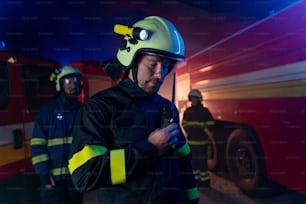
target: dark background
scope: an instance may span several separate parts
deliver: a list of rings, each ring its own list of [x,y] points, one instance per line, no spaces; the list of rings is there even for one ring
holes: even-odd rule
[[[222,1],[218,0],[202,1],[192,1],[188,0],[176,1],[169,0],[163,1],[159,1],[155,0],[151,1],[144,0],[126,1],[97,0],[93,1],[75,0],[70,0],[66,1],[60,0],[2,0],[0,4],[0,46],[0,50],[6,50],[33,56],[42,57],[59,61],[63,65],[68,64],[72,61],[87,59],[102,61],[112,58],[115,54],[122,37],[113,32],[113,26],[117,23],[128,25],[132,25],[135,21],[139,20],[149,15],[157,15],[167,18],[174,23],[185,39],[186,55],[188,57],[195,53],[253,23],[264,18],[297,1],[298,0],[234,0]]]

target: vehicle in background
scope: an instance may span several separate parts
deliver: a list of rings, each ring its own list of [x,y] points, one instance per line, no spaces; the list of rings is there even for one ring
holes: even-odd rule
[[[176,101],[181,113],[186,109],[188,91],[192,89],[198,89],[202,92],[205,106],[209,108],[216,120],[216,133],[210,137],[210,158],[209,165],[211,170],[218,171],[226,169],[228,174],[234,183],[244,192],[250,195],[258,195],[269,191],[268,185],[271,181],[300,192],[306,195],[306,66],[306,1],[298,1],[285,9],[253,24],[203,50],[187,59],[176,67],[177,81],[177,96]]]
[[[14,200],[21,193],[25,195],[25,189],[31,189],[31,183],[33,187],[37,181],[20,176],[33,170],[30,154],[30,140],[36,113],[38,112],[40,108],[56,95],[55,84],[49,81],[50,74],[57,68],[62,67],[59,63],[53,60],[44,59],[20,55],[4,51],[0,51],[0,139],[0,203]],[[98,91],[112,86],[113,82],[101,69],[100,63],[88,60],[78,61],[70,64],[80,69],[84,77],[84,87],[80,96],[80,100],[84,101],[89,97]],[[30,173],[28,177],[34,178]]]

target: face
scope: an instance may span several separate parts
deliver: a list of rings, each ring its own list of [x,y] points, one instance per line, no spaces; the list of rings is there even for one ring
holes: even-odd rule
[[[169,61],[167,58],[156,55],[143,55],[138,64],[137,78],[138,82],[138,86],[150,94],[157,93],[160,88],[166,75],[168,74],[168,70],[174,65],[174,63]],[[131,74],[130,72],[130,77],[133,81],[133,77],[132,79]]]
[[[190,96],[191,105],[194,106],[198,105],[200,103],[200,99],[197,97],[192,96],[191,98]]]
[[[64,77],[66,78],[62,79],[62,84],[63,90],[66,95],[66,96],[71,97],[77,97],[81,92],[81,78],[77,76],[70,76],[68,77]]]

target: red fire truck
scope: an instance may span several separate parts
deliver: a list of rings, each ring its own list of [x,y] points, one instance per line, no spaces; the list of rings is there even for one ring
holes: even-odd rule
[[[241,190],[250,194],[264,190],[264,186],[272,181],[305,194],[306,190],[306,13],[306,1],[298,1],[292,5],[264,19],[253,24],[199,52],[177,66],[176,70],[177,78],[177,93],[176,100],[181,113],[186,108],[188,92],[192,89],[199,89],[203,95],[203,103],[212,113],[216,121],[215,135],[210,138],[211,144],[209,165],[211,170],[216,170],[224,163],[230,177]]]
[[[37,112],[41,106],[55,96],[55,86],[49,82],[49,76],[55,68],[60,68],[60,64],[55,61],[20,55],[1,50],[0,58],[0,128],[0,202],[12,202],[16,198],[22,194],[30,193],[25,189],[30,189],[35,185],[35,181],[31,179],[34,175],[19,176],[33,169],[31,162],[29,147],[29,141],[32,134],[33,123]],[[112,86],[112,81],[102,70],[99,62],[87,60],[70,63],[74,66],[80,69],[84,76],[84,87],[80,98],[82,102],[99,90]],[[31,183],[28,182],[30,179]]]

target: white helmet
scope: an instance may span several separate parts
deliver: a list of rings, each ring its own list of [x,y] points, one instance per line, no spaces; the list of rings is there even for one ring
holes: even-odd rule
[[[139,28],[148,31],[148,35],[147,39],[143,40],[137,39],[132,36],[126,35],[117,53],[117,58],[122,65],[126,67],[129,67],[139,52],[148,52],[163,55],[167,57],[172,58],[177,61],[185,59],[184,52],[184,43],[181,35],[170,21],[164,18],[156,16],[149,16],[144,19],[137,22],[131,27],[135,28]]]
[[[117,25],[115,25],[114,30],[117,33],[125,36],[117,52],[115,59],[110,60],[105,63],[103,68],[105,72],[109,74],[113,79],[117,79],[122,71],[124,71],[132,66],[134,61],[139,53],[147,53],[161,55],[173,60],[173,66],[174,65],[176,61],[180,61],[185,59],[185,53],[184,43],[183,39],[181,35],[172,23],[168,20],[164,18],[156,16],[149,16],[135,23],[132,27]],[[173,67],[167,71],[169,73]],[[141,31],[146,31],[145,34]],[[133,35],[136,33],[138,36]]]
[[[189,92],[188,96],[188,100],[192,100],[189,98],[194,97],[200,98],[198,99],[202,101],[203,98],[201,92],[197,89],[193,89]]]
[[[55,81],[56,85],[56,91],[61,91],[61,79],[63,79],[65,77],[72,75],[76,75],[80,77],[81,77],[81,74],[79,70],[78,69],[71,66],[65,66],[60,69],[57,69],[51,74],[50,79],[51,81]]]

